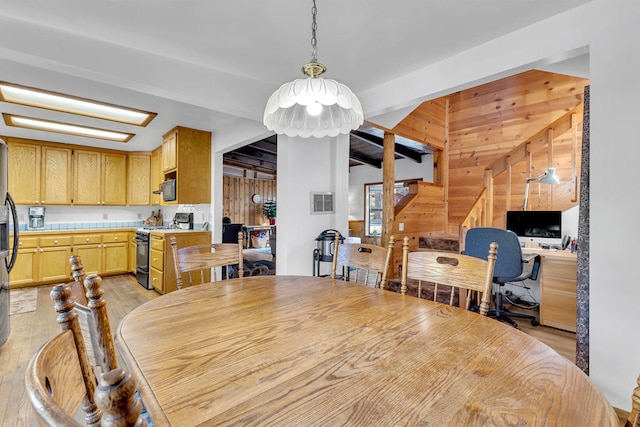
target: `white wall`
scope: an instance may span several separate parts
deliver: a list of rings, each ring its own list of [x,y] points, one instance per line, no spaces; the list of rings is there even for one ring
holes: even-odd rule
[[[313,138],[291,138],[280,134],[278,138],[278,159],[277,200],[278,206],[277,229],[277,242],[278,252],[276,274],[313,275],[313,251],[316,247],[315,239],[324,229],[336,229],[345,235],[348,231],[348,169],[349,135],[340,135],[334,138],[317,139]],[[335,192],[335,214],[321,214],[311,215],[310,210],[310,195],[312,191]],[[330,263],[321,263],[321,274],[327,274]]]
[[[615,407],[630,409],[630,395],[640,370],[640,341],[633,338],[637,330],[640,294],[636,250],[640,235],[636,211],[631,209],[633,197],[638,194],[637,183],[637,172],[640,147],[637,122],[640,115],[640,85],[637,80],[640,62],[640,2],[633,0],[598,0],[593,2],[591,21],[584,24],[590,28],[591,115],[590,244],[590,371],[591,377],[602,389]]]
[[[364,185],[371,183],[382,182],[383,170],[366,165],[350,167],[349,175],[349,220],[364,220]],[[399,159],[394,161],[394,175],[396,181],[406,179],[421,178],[426,182],[433,182],[433,154],[422,155],[422,164],[409,159]]]

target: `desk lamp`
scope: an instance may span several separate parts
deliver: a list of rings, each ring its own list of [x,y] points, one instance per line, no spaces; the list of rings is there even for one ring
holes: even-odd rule
[[[524,202],[523,211],[527,211],[527,206],[530,182],[538,182],[542,184],[546,184],[555,185],[559,184],[559,180],[555,173],[557,169],[551,167],[546,170],[542,174],[535,177],[529,178],[526,181],[525,195]]]

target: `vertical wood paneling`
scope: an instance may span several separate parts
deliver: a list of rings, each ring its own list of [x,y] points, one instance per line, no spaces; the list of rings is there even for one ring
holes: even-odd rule
[[[269,223],[262,213],[263,203],[265,200],[276,199],[277,184],[277,180],[267,180],[243,177],[223,176],[223,216],[229,217],[233,223],[241,223],[247,225],[260,225]],[[252,196],[255,194],[259,194],[263,200],[259,203],[252,203]]]

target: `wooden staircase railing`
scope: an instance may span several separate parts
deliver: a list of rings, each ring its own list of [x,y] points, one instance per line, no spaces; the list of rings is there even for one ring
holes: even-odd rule
[[[483,189],[471,208],[465,218],[459,226],[459,238],[460,250],[463,250],[464,246],[464,240],[467,230],[471,228],[489,226],[492,224],[488,214],[489,201],[488,200],[488,192],[486,188]]]

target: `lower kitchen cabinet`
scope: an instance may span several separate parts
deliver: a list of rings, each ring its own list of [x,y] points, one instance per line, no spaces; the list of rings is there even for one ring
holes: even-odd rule
[[[201,244],[206,244],[211,242],[211,234],[209,231],[179,232],[153,231],[150,234],[150,260],[149,279],[151,284],[156,290],[162,294],[168,293],[177,290],[173,255],[170,244],[170,237],[175,236],[178,244],[178,248]],[[182,282],[189,283],[185,274]],[[211,280],[208,275],[205,280]]]
[[[114,233],[88,234],[74,236],[74,246],[73,253],[81,258],[83,265],[85,274],[95,274],[106,275],[126,273],[129,265],[128,242],[128,232],[112,232]]]
[[[10,283],[12,289],[31,286],[37,282],[37,268],[39,248],[38,246],[39,240],[37,237],[21,237],[19,242],[18,255],[14,266],[10,275]]]
[[[130,271],[130,245],[135,249],[135,244],[130,242],[129,231],[82,232],[76,230],[68,232],[45,232],[38,234],[20,235],[19,241],[18,258],[9,278],[12,289],[56,282],[68,282],[73,280],[69,260],[72,254],[80,256],[85,274],[98,274],[103,275],[122,274]],[[135,271],[135,258],[132,266]]]

